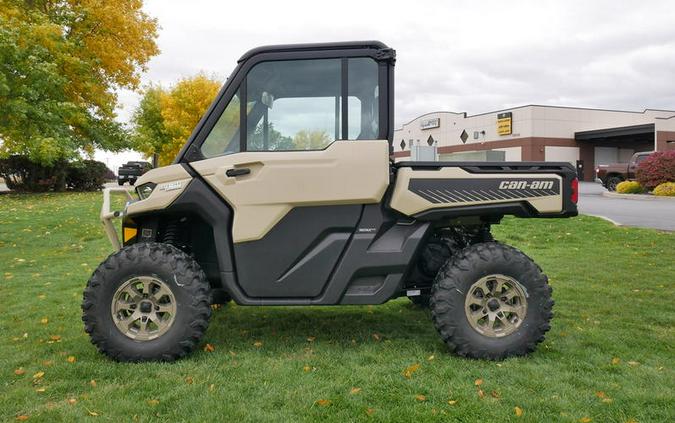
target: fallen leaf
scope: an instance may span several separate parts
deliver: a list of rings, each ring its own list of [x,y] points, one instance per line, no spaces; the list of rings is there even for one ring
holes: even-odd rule
[[[491,391],[490,395],[494,398],[498,399],[500,398],[500,394],[496,391],[495,390]]]
[[[589,423],[593,420],[589,417],[586,416],[581,418],[577,421],[580,423]]]
[[[255,341],[253,345],[257,348],[258,348],[262,347],[263,343],[260,341]]]
[[[430,361],[431,361],[435,359],[435,357],[436,356],[432,355],[428,357],[427,360]]]
[[[611,364],[613,365],[617,365],[621,362],[620,358],[616,357],[614,357],[613,359],[612,357]]]
[[[59,341],[61,340],[61,336],[57,335],[51,335],[50,338],[52,341]]]
[[[478,389],[477,393],[480,399],[484,398],[485,395],[483,391],[481,390],[483,389]]]
[[[627,364],[632,367],[639,366],[640,364],[639,362],[635,361],[628,361]]]
[[[523,409],[517,406],[514,407],[514,412],[517,417],[521,417],[523,414]]]
[[[48,318],[42,318],[40,321],[41,324],[48,324],[49,321]]]
[[[320,406],[324,407],[330,405],[331,403],[331,401],[327,399],[320,399],[315,402],[315,403]]]
[[[93,380],[90,381],[90,385],[93,387],[96,387],[97,385],[97,384],[96,380],[91,379]]]
[[[603,399],[608,398],[604,391],[598,391],[596,393],[595,391],[595,396],[601,399]]]
[[[210,384],[209,387],[209,391],[213,391],[215,388],[215,384]]]
[[[303,371],[306,372],[307,372],[311,371],[311,367],[306,365],[306,366],[303,367]]]
[[[44,371],[40,371],[36,373],[33,376],[34,379],[39,379],[43,377],[45,373]]]
[[[478,386],[482,385],[483,381],[483,379],[479,379],[481,378],[477,379],[476,379],[474,383],[476,385],[474,386]]]
[[[25,370],[22,368],[17,368],[16,370],[15,368],[14,374],[18,376],[25,374]]]
[[[352,387],[350,391],[350,394],[355,394],[359,393],[362,389],[357,387]]]
[[[185,382],[188,384],[193,384],[193,378],[191,376],[187,376],[185,379]]]
[[[419,394],[417,395],[416,395],[415,399],[420,402],[425,402],[427,399],[425,395]]]
[[[370,416],[375,412],[375,409],[373,408],[367,408],[366,413],[369,417]]]
[[[73,405],[77,403],[77,399],[73,398],[70,398],[67,400],[68,404]]]
[[[381,335],[377,333],[373,333],[372,336],[376,341],[380,341],[381,339]]]
[[[17,417],[16,415],[16,420],[19,421],[25,421],[29,419],[29,416],[27,415],[18,415]]]
[[[457,402],[457,400],[448,400],[448,404],[451,405],[455,405]]]
[[[92,416],[96,417],[96,416],[100,415],[97,412],[89,410],[87,410],[89,415]]]
[[[208,343],[203,347],[203,350],[206,352],[211,352],[215,351],[215,347],[212,344]]]
[[[35,391],[38,393],[44,393],[46,390],[46,388],[37,388]]]
[[[417,363],[416,363],[409,366],[404,370],[403,375],[406,379],[411,379],[413,373],[417,371],[420,367],[421,366]]]
[[[43,365],[48,367],[49,366],[53,365],[53,361],[51,360],[46,360],[42,362]]]
[[[638,423],[637,420],[633,419],[635,418],[630,418],[630,419],[625,422],[628,423]]]
[[[315,336],[309,336],[308,338],[307,336],[307,341],[310,342],[314,342],[316,338]]]
[[[67,362],[70,363],[75,363],[77,360],[75,356],[68,356],[67,358]]]
[[[159,404],[159,400],[155,399],[149,399],[151,400],[147,400],[148,405],[153,406],[157,406]]]

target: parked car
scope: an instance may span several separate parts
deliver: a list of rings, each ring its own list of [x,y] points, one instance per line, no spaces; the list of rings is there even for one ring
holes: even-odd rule
[[[125,182],[129,182],[130,185],[134,185],[138,177],[144,174],[151,169],[152,169],[152,165],[148,162],[142,161],[130,161],[118,168],[118,178],[117,176],[118,183],[121,187]]]
[[[635,178],[635,173],[639,164],[654,152],[638,152],[633,155],[628,163],[617,163],[606,165],[599,165],[596,169],[596,176],[609,191],[615,191],[618,184],[623,181],[633,179]]]

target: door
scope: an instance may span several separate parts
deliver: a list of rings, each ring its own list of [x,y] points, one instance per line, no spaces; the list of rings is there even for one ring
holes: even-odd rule
[[[200,148],[205,159],[190,164],[233,210],[232,233],[234,255],[238,284],[249,297],[264,298],[273,297],[312,298],[321,293],[360,219],[363,205],[380,202],[389,183],[389,141],[376,139],[379,125],[378,100],[378,64],[371,58],[319,59],[260,62],[249,70],[238,92],[231,99]]]

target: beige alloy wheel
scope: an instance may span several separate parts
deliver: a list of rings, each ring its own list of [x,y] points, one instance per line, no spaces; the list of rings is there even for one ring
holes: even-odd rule
[[[173,293],[166,283],[154,276],[136,276],[122,283],[113,296],[111,307],[112,318],[116,326],[125,336],[138,341],[147,341],[155,339],[167,332],[174,322],[176,314],[176,301]]]
[[[479,333],[488,337],[497,338],[509,335],[519,328],[525,318],[527,311],[527,291],[519,282],[512,278],[501,274],[495,274],[483,277],[471,286],[466,296],[465,303],[465,313],[470,326]]]

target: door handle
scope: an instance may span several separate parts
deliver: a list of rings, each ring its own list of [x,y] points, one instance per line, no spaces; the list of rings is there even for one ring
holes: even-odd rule
[[[228,169],[226,172],[226,176],[229,177],[235,177],[250,174],[251,170],[248,168],[231,168],[233,169]]]

